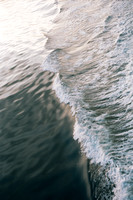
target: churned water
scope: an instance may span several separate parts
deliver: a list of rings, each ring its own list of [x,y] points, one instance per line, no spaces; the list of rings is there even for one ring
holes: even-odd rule
[[[96,199],[133,199],[133,102],[133,39],[133,1],[129,0],[113,0],[109,1],[105,0],[96,0],[90,1],[83,0],[73,1],[60,1],[60,13],[55,21],[56,24],[53,30],[49,32],[48,39],[46,47],[52,50],[50,55],[48,56],[43,65],[43,69],[56,72],[56,78],[54,81],[53,87],[60,101],[70,105],[76,117],[73,134],[75,139],[79,141],[83,150],[91,161],[89,165],[98,164],[99,168],[97,169],[90,166],[92,180],[94,181],[95,177],[100,177],[95,180],[99,183],[92,192],[95,193]],[[106,191],[113,187],[113,196]],[[99,187],[102,188],[99,194]]]
[[[20,199],[73,200],[85,200],[89,199],[100,200],[133,200],[133,102],[133,83],[133,64],[132,60],[133,54],[133,0],[61,0],[29,1],[15,0],[11,1],[10,0],[0,1],[0,198],[4,200]],[[81,153],[85,152],[86,158]]]

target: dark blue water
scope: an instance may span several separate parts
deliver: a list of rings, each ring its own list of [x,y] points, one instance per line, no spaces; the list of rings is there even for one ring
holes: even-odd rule
[[[24,0],[12,1],[6,0],[0,2],[0,199],[5,200],[25,199],[52,200],[129,200],[133,200],[133,147],[132,118],[133,114],[132,71],[133,39],[132,35],[133,21],[133,4],[132,0],[126,1],[79,0],[75,1],[70,0],[58,1],[53,0],[49,1]]]

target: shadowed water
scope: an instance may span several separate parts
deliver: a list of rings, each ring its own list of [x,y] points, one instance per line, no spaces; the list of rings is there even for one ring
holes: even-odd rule
[[[27,76],[24,77],[26,82],[29,70],[32,77],[31,71],[31,70],[35,70],[34,72],[35,78],[31,78],[30,82],[27,86],[23,85],[23,88],[8,97],[1,99],[0,104],[1,111],[0,116],[1,125],[0,126],[1,131],[0,136],[1,140],[0,153],[0,198],[4,200],[11,199],[55,199],[88,199],[87,177],[85,160],[81,158],[79,146],[72,138],[73,124],[74,121],[71,117],[69,108],[64,105],[59,103],[51,89],[51,85],[54,74],[39,72],[37,64],[34,66],[29,66],[29,68],[26,72]],[[17,88],[15,81],[9,84]],[[38,72],[35,73],[36,69]]]

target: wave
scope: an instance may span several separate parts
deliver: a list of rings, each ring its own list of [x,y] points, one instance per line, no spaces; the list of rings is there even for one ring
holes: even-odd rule
[[[133,16],[132,11],[133,5],[131,1],[87,1],[83,0],[69,1],[60,2],[60,13],[55,20],[55,27],[48,34],[48,39],[46,45],[50,52],[42,67],[57,74],[53,84],[53,88],[60,100],[60,101],[70,105],[76,118],[73,135],[81,143],[81,149],[85,152],[87,157],[91,160],[91,163],[96,163],[102,166],[98,173],[102,173],[105,169],[105,178],[108,185],[113,182],[115,186],[113,187],[114,197],[105,197],[105,199],[124,200],[126,199],[131,200],[133,196],[133,167],[133,151],[132,147],[133,143],[132,132],[133,128],[132,111],[133,106],[132,101],[133,97],[132,86],[132,60],[133,52],[132,54]]]

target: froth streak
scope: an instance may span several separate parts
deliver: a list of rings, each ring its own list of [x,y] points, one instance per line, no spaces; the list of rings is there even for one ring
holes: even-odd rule
[[[56,93],[57,97],[61,100],[59,101],[62,102],[71,106],[71,109],[73,114],[76,118],[73,132],[73,136],[75,140],[78,140],[81,146],[82,151],[86,154],[87,158],[91,159],[91,162],[94,163],[100,164],[103,168],[104,170],[109,164],[109,168],[107,173],[106,176],[108,176],[110,180],[114,183],[115,187],[113,189],[114,195],[113,200],[125,200],[127,193],[127,192],[123,186],[124,179],[122,178],[120,174],[119,167],[114,164],[113,160],[110,160],[108,156],[106,155],[105,154],[100,145],[96,137],[95,136],[90,134],[89,131],[89,125],[85,125],[81,123],[80,122],[83,117],[80,113],[83,113],[82,108],[78,108],[78,113],[75,109],[75,105],[74,100],[70,93],[69,92],[69,88],[68,88],[61,82],[59,73],[57,73],[54,79],[53,85],[53,89]]]

